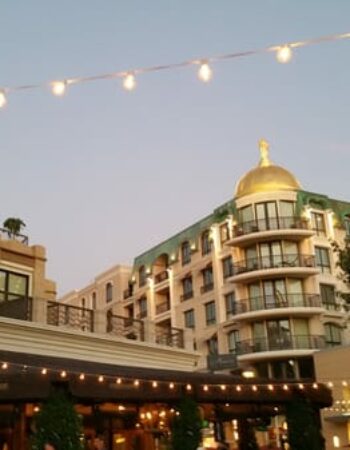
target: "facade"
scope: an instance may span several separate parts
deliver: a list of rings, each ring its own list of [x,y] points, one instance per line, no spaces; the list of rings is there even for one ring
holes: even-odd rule
[[[79,291],[67,295],[61,299],[66,304],[82,304],[88,302],[99,310],[155,324],[165,339],[178,329],[190,330],[193,334],[193,345],[200,355],[197,370],[215,369],[225,368],[234,371],[254,369],[255,375],[273,380],[314,380],[313,354],[323,348],[347,343],[349,336],[346,307],[340,294],[348,289],[339,279],[335,256],[331,247],[331,240],[341,241],[350,234],[350,203],[331,199],[325,195],[304,191],[296,178],[288,170],[271,163],[267,141],[260,141],[261,158],[259,164],[238,181],[233,199],[215,209],[213,213],[174,236],[136,257],[132,268],[118,266],[96,278],[93,284]],[[108,298],[108,288],[111,284],[114,290]]]

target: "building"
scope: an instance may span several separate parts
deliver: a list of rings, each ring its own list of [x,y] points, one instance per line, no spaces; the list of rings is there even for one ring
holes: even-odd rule
[[[331,240],[341,241],[350,234],[350,203],[331,199],[325,195],[304,191],[293,174],[270,161],[268,143],[263,140],[259,142],[261,156],[259,164],[243,176],[236,185],[234,198],[217,208],[208,216],[135,258],[133,268],[115,267],[98,277],[92,285],[61,298],[64,303],[84,305],[88,301],[100,310],[154,323],[166,340],[177,329],[193,330],[193,346],[201,355],[197,370],[206,370],[208,361],[212,369],[253,369],[258,377],[276,380],[314,380],[313,354],[322,348],[347,343],[349,336],[346,308],[340,294],[348,289],[339,279],[335,256],[331,247]]]

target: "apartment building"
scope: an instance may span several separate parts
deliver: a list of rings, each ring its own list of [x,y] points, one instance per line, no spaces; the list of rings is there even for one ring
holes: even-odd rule
[[[314,377],[313,353],[319,349],[346,343],[348,339],[347,312],[341,294],[348,289],[338,277],[337,261],[331,247],[331,240],[341,241],[350,234],[350,203],[332,199],[325,195],[305,191],[293,174],[269,160],[269,144],[263,140],[259,142],[260,162],[236,183],[234,197],[201,220],[135,258],[132,268],[117,266],[98,277],[92,285],[63,297],[64,303],[86,304],[134,319],[150,321],[164,331],[163,338],[171,337],[174,329],[192,330],[194,348],[202,355],[197,370],[206,370],[209,361],[211,369],[223,368],[232,370],[253,369],[259,377],[279,380],[310,379]]]

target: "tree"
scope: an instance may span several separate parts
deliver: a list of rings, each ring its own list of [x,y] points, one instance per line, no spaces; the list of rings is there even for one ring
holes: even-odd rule
[[[324,450],[324,439],[320,431],[320,424],[316,412],[312,406],[311,401],[300,394],[294,393],[293,397],[290,403],[288,403],[286,410],[286,417],[288,425],[288,440],[291,450]]]
[[[239,450],[260,450],[257,443],[255,434],[254,429],[249,419],[245,418],[240,418],[238,421],[239,448]]]
[[[6,219],[3,223],[3,227],[8,231],[10,237],[14,237],[18,235],[26,225],[20,218],[18,218],[11,217]]]
[[[34,425],[35,432],[32,441],[32,450],[43,450],[45,442],[52,442],[58,450],[83,450],[83,445],[81,440],[82,432],[82,422],[80,417],[76,412],[73,404],[69,398],[67,393],[62,390],[54,390],[43,405],[40,412],[35,416]]]
[[[201,441],[201,419],[197,403],[190,398],[186,397],[183,398],[178,407],[179,415],[176,415],[172,423],[172,450],[197,450],[198,447]]]

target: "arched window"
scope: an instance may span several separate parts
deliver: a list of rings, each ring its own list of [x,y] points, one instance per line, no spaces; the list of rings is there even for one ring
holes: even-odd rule
[[[113,299],[113,287],[112,283],[108,282],[106,286],[106,301],[107,303],[112,301]]]
[[[210,237],[210,232],[211,231],[207,230],[202,234],[201,239],[201,241],[202,255],[206,255],[210,253],[212,249],[212,241]]]
[[[332,323],[328,323],[324,324],[326,346],[328,347],[332,347],[336,346],[341,345],[342,341],[342,333],[341,328],[339,325]]]
[[[97,304],[96,292],[93,292],[92,295],[92,305],[91,305],[93,310],[95,310],[97,305],[96,302]]]
[[[191,262],[191,254],[190,243],[187,241],[186,241],[182,244],[181,248],[182,264],[183,265],[187,264]]]
[[[141,266],[139,270],[139,286],[141,287],[145,285],[147,280],[147,276],[145,266]]]

